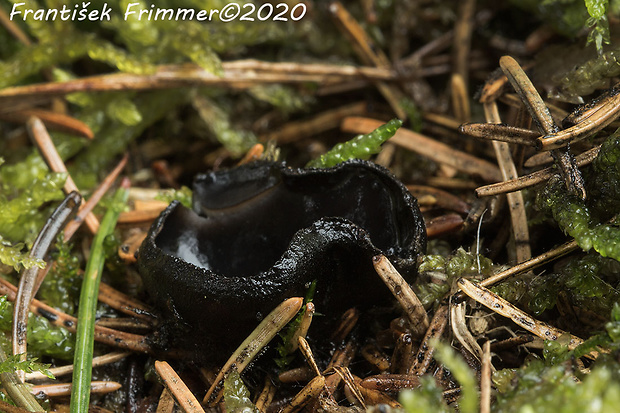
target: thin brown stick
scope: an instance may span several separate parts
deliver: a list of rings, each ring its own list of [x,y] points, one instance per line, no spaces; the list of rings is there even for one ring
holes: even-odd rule
[[[510,143],[514,143],[522,145],[534,147],[536,143],[535,139],[539,137],[539,133],[528,129],[520,128],[500,123],[466,123],[459,126],[459,132],[476,138],[487,140],[492,140]]]
[[[147,343],[146,337],[138,335],[118,331],[103,327],[95,326],[95,340],[119,348],[145,353],[151,351],[150,347]],[[35,299],[31,300],[30,311],[46,318],[51,324],[65,328],[72,332],[76,332],[77,319],[53,308]],[[0,295],[6,295],[9,301],[15,301],[17,288],[4,279],[0,278]]]
[[[118,164],[106,177],[91,195],[91,196],[82,206],[75,219],[67,225],[64,235],[64,241],[67,242],[71,239],[74,234],[88,215],[92,213],[92,210],[109,189],[125,167],[128,160],[128,154],[125,154]]]
[[[383,372],[389,369],[390,365],[390,361],[385,353],[378,347],[376,343],[368,343],[362,347],[360,351],[360,355],[370,364],[378,371]]]
[[[317,375],[322,375],[319,369],[310,346],[304,337],[300,336],[296,340],[298,343],[298,347],[300,351],[303,355],[312,371]]]
[[[471,113],[468,90],[462,75],[458,73],[453,73],[451,80],[451,95],[453,112],[456,119],[461,122],[468,122],[470,119]]]
[[[235,368],[240,374],[244,369],[285,325],[297,314],[303,303],[303,298],[297,297],[287,299],[283,302],[264,318],[263,320],[230,357],[220,371],[213,384],[207,392],[202,403],[208,403],[213,399],[216,404],[221,398],[222,383],[227,374]]]
[[[394,349],[390,362],[390,373],[401,374],[406,373],[412,366],[414,354],[413,353],[413,339],[411,334],[407,333],[402,333],[397,340]]]
[[[14,123],[23,124],[31,117],[37,117],[50,129],[57,130],[89,139],[93,139],[94,135],[89,126],[75,118],[64,114],[41,109],[23,109],[10,112],[0,112],[0,120]]]
[[[344,341],[347,336],[353,329],[357,323],[359,319],[360,315],[359,310],[352,308],[345,311],[342,316],[339,324],[337,328],[331,333],[330,340],[338,343]]]
[[[587,116],[580,117],[580,122],[573,126],[563,130],[552,133],[548,133],[546,136],[542,137],[537,140],[537,149],[544,151],[558,149],[592,135],[608,126],[620,116],[620,93],[617,92],[601,102],[600,105],[586,112]],[[616,89],[620,89],[617,85]]]
[[[156,413],[173,413],[175,405],[174,397],[168,388],[164,387],[160,396],[157,407]]]
[[[460,303],[451,303],[450,308],[450,323],[454,337],[460,342],[462,346],[479,360],[482,358],[483,351],[467,327],[466,320],[466,303],[462,302]]]
[[[293,413],[299,411],[313,399],[317,398],[321,392],[325,389],[325,376],[318,376],[313,379],[296,395],[291,400],[279,413]]]
[[[429,195],[434,198],[433,206],[450,210],[464,214],[470,213],[470,205],[459,197],[448,192],[431,186],[415,185],[407,185],[407,189],[415,196],[419,198],[426,195]]]
[[[356,376],[353,376],[356,386],[358,390],[361,394],[366,405],[370,406],[381,405],[387,405],[395,409],[403,408],[402,406],[395,400],[390,397],[384,393],[376,390],[365,388],[367,387],[362,386],[362,379]]]
[[[454,27],[453,48],[453,73],[461,77],[464,87],[467,83],[468,77],[471,44],[471,38],[474,25],[474,17],[476,5],[476,0],[465,0],[460,3],[458,18]],[[470,95],[466,92],[465,97]],[[465,86],[465,92],[467,91]]]
[[[357,386],[355,380],[348,367],[335,367],[334,370],[341,378],[343,380],[345,388],[345,394],[347,394],[347,397],[353,405],[361,406],[362,409],[366,409],[366,405],[364,401],[364,398]]]
[[[491,286],[510,277],[536,268],[550,261],[561,257],[577,249],[578,247],[577,242],[573,240],[543,254],[514,266],[506,270],[482,280],[479,284],[480,286],[487,287]]]
[[[67,194],[73,191],[79,191],[68,171],[53,142],[43,123],[37,117],[31,117],[27,123],[27,128],[30,136],[33,140],[40,151],[48,166],[53,172],[62,173],[66,173],[67,177],[63,189]],[[87,225],[92,234],[96,234],[99,227],[99,221],[91,212],[84,218]]]
[[[445,329],[448,323],[448,319],[449,307],[447,303],[442,303],[431,320],[429,327],[424,337],[416,355],[414,358],[414,363],[407,372],[408,375],[422,376],[425,373],[430,365],[435,350],[431,343],[431,341],[438,339],[442,336]]]
[[[61,383],[57,384],[50,384],[36,385],[31,387],[32,394],[37,395],[44,395],[48,397],[57,397],[70,396],[71,392],[71,383]],[[120,383],[111,381],[91,381],[90,388],[90,394],[104,394],[113,392],[119,390],[122,386]]]
[[[524,199],[521,191],[516,191],[507,194],[509,209],[511,220],[513,237],[515,242],[515,254],[517,262],[522,262],[531,258],[530,238]],[[493,146],[504,181],[513,180],[518,178],[517,170],[513,160],[509,144],[504,142],[493,141]],[[487,122],[496,123],[501,122],[496,102],[492,101],[484,104],[485,115]]]
[[[558,134],[559,130],[548,108],[545,104],[530,80],[521,67],[511,56],[503,56],[500,60],[500,66],[532,117],[539,128],[546,135]],[[567,189],[584,199],[586,196],[585,185],[582,177],[576,165],[574,160],[568,151],[560,151],[556,149],[553,154],[562,173]]]
[[[450,213],[451,214],[442,215],[431,219],[426,222],[426,230],[427,238],[431,239],[439,237],[448,234],[453,233],[459,230],[463,227],[464,221],[462,217],[458,214]]]
[[[171,392],[175,399],[184,410],[187,413],[204,413],[204,411],[196,397],[194,396],[171,366],[165,361],[155,361],[155,368],[158,374],[163,381],[167,389]]]
[[[395,393],[403,389],[416,388],[420,386],[419,376],[412,374],[381,374],[383,375],[369,376],[362,380],[361,386],[368,389],[391,393]]]
[[[541,130],[546,134],[551,134],[556,132],[560,129],[555,124],[549,110],[533,85],[519,64],[511,56],[503,56],[500,60],[500,66],[515,90],[525,105],[532,118]]]
[[[281,145],[297,141],[328,130],[337,128],[345,117],[350,116],[361,116],[367,113],[367,102],[356,102],[319,113],[310,118],[287,123],[278,129],[261,136],[261,140],[268,141],[272,140]]]
[[[421,115],[425,121],[431,122],[444,127],[448,129],[454,130],[458,130],[463,122],[458,120],[453,117],[436,113],[426,112]]]
[[[329,372],[336,367],[348,367],[355,355],[357,347],[351,339],[346,344],[335,351],[324,373]],[[333,374],[326,377],[326,387],[330,395],[332,395],[340,383],[342,378],[337,374]]]
[[[261,392],[256,400],[255,405],[258,411],[262,413],[265,413],[269,407],[275,395],[276,391],[276,387],[268,375],[265,379],[265,383]]]
[[[451,166],[460,171],[479,176],[486,181],[500,181],[502,177],[498,167],[489,162],[473,156],[467,153],[454,149],[450,146],[405,128],[401,127],[388,142],[422,155],[438,163]],[[374,119],[359,117],[348,117],[342,122],[341,129],[346,132],[357,133],[368,133],[385,123]]]
[[[483,354],[481,366],[480,391],[480,413],[491,413],[491,383],[492,381],[491,376],[492,372],[490,343],[487,339],[483,346]]]
[[[127,352],[113,352],[101,356],[93,357],[92,366],[96,367],[113,363],[126,357],[131,353]],[[73,364],[70,365],[67,365],[58,367],[50,368],[49,372],[56,378],[73,373]],[[33,372],[31,373],[26,373],[26,380],[28,381],[49,379],[48,377],[40,372]]]
[[[26,46],[32,45],[32,43],[27,34],[16,24],[15,24],[2,8],[0,8],[0,24],[14,37],[21,43]]]
[[[515,179],[488,185],[476,188],[475,192],[478,197],[492,196],[516,191],[533,186],[549,179],[558,172],[557,168],[555,167],[549,167]],[[583,166],[592,162],[596,157],[600,150],[600,145],[599,145],[575,157],[576,166]]]
[[[421,336],[428,328],[429,324],[429,320],[426,312],[418,297],[389,260],[384,255],[378,255],[373,258],[373,264],[376,271],[395,297],[403,309],[411,324],[412,331],[416,334]]]
[[[338,24],[338,26],[350,40],[353,45],[355,50],[362,61],[368,65],[373,65],[378,68],[387,68],[391,66],[389,60],[367,34],[359,24],[340,2],[335,1],[329,4],[329,9]],[[379,90],[388,102],[398,117],[403,120],[407,118],[407,114],[400,105],[402,94],[398,89],[386,83],[380,81],[375,83]]]
[[[151,309],[146,305],[119,291],[104,283],[100,283],[98,298],[100,301],[121,312],[148,322],[154,324],[156,320]]]
[[[218,86],[245,89],[262,84],[279,83],[302,83],[311,82],[322,83],[356,79],[391,80],[396,78],[396,73],[386,68],[367,67],[285,62],[277,63],[252,60],[243,60],[222,63],[222,76],[215,75],[194,64],[166,65],[158,66],[153,74],[143,75],[120,73],[87,77],[61,82],[54,82],[7,88],[0,91],[0,100],[18,101],[16,98],[62,96],[70,93],[86,92],[145,90],[162,89],[195,86]]]
[[[487,307],[498,314],[510,319],[519,326],[545,340],[557,340],[560,336],[568,334],[570,338],[568,345],[569,350],[575,349],[578,345],[583,344],[583,340],[578,337],[550,325],[546,323],[535,319],[496,294],[486,288],[476,284],[464,278],[459,278],[456,283],[462,291],[471,298]],[[590,353],[596,358],[595,352]]]

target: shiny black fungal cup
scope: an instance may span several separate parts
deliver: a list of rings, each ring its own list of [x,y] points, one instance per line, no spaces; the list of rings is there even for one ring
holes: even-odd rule
[[[189,347],[204,360],[218,362],[224,361],[258,324],[262,318],[286,298],[304,295],[309,284],[316,279],[317,288],[314,300],[317,312],[324,314],[319,323],[335,319],[350,307],[364,308],[390,302],[390,293],[373,269],[372,256],[383,253],[392,261],[407,280],[415,275],[416,258],[424,251],[426,242],[424,222],[416,201],[402,184],[386,169],[366,161],[350,161],[328,169],[292,169],[278,163],[257,162],[228,170],[207,173],[194,178],[193,209],[189,209],[174,201],[155,221],[139,251],[138,264],[145,286],[168,321],[167,333],[180,339],[170,344]]]

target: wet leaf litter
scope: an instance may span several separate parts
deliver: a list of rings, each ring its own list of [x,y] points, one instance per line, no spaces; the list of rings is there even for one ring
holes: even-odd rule
[[[117,19],[104,28],[77,24],[31,25],[0,18],[10,47],[0,51],[5,88],[0,91],[0,120],[7,137],[0,140],[0,196],[1,320],[19,319],[14,326],[2,320],[2,329],[27,342],[28,360],[9,355],[1,365],[10,372],[1,382],[17,406],[1,401],[5,411],[97,408],[103,411],[203,411],[207,409],[277,411],[354,411],[379,409],[489,411],[556,408],[560,403],[581,411],[595,399],[604,409],[614,406],[618,349],[617,180],[617,73],[613,69],[615,9],[591,1],[547,2],[545,8],[525,10],[483,2],[393,3],[366,1],[305,5],[305,24],[231,24],[137,20],[128,25]],[[76,190],[85,200],[50,252],[38,255],[34,243],[43,225],[62,226],[52,213],[63,198],[74,204]],[[72,332],[84,325],[81,310],[95,307],[94,346],[88,351],[77,350]],[[41,383],[46,368],[31,357],[39,357],[61,381],[36,386],[47,398],[34,403],[22,381]],[[86,263],[106,261],[102,271],[86,271],[104,280],[78,302]],[[109,210],[120,214],[115,232],[104,239],[98,222]],[[120,173],[130,178],[129,203],[111,198]],[[564,55],[545,45],[566,41],[553,30],[584,40]],[[228,280],[212,290],[199,283],[203,278]],[[67,395],[73,366],[83,366],[73,374],[75,397]],[[122,16],[122,4],[112,0],[110,15]],[[267,273],[287,280],[261,285]],[[94,380],[83,379],[85,365],[93,365]],[[606,47],[608,15],[612,43]]]

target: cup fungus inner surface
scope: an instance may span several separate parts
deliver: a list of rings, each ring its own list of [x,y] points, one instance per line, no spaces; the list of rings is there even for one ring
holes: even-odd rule
[[[193,192],[193,211],[177,203],[171,204],[152,226],[149,235],[140,249],[138,264],[147,289],[159,304],[193,328],[234,336],[240,324],[256,325],[259,319],[284,299],[294,295],[303,295],[308,283],[317,279],[317,310],[323,313],[332,309],[341,310],[390,294],[372,268],[372,256],[381,253],[387,255],[406,276],[414,275],[416,258],[425,248],[425,228],[417,203],[402,184],[385,169],[366,161],[350,161],[330,169],[291,169],[282,164],[259,162],[228,170],[209,173],[195,177]],[[231,317],[238,317],[234,332],[230,325]],[[203,344],[212,340],[208,337],[200,340]]]

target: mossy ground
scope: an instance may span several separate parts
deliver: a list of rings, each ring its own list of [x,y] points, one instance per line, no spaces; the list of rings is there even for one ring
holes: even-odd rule
[[[7,88],[113,73],[152,75],[164,65],[192,64],[221,77],[228,62],[249,58],[267,62],[319,63],[337,66],[362,64],[352,41],[341,33],[324,1],[305,2],[308,11],[301,21],[244,21],[222,22],[123,20],[126,0],[95,0],[89,8],[113,7],[110,22],[13,20],[13,24],[30,39],[27,45],[4,26],[0,31],[0,274],[15,284],[22,269],[43,264],[27,255],[40,229],[63,196],[62,188],[68,174],[51,172],[25,133],[24,123],[9,116],[18,109],[38,107],[67,114],[86,124],[96,137],[91,141],[52,129],[52,138],[78,188],[88,197],[122,154],[129,153],[130,162],[125,171],[135,187],[159,190],[158,199],[189,201],[192,176],[207,169],[233,166],[256,142],[265,143],[270,154],[299,167],[352,137],[333,128],[268,145],[265,139],[291,122],[303,121],[361,100],[368,104],[362,115],[388,121],[395,115],[381,92],[385,87],[363,77],[326,83],[291,81],[293,74],[273,72],[276,81],[233,86],[223,83],[202,87],[192,83],[183,87],[72,93],[42,100],[9,100],[1,93]],[[619,139],[613,125],[572,147],[577,153],[604,141],[601,157],[583,170],[589,197],[583,202],[567,194],[558,178],[524,192],[534,255],[541,254],[573,236],[583,250],[492,287],[494,291],[535,317],[586,339],[586,346],[569,351],[565,339],[516,346],[496,352],[492,411],[596,411],[613,411],[620,403],[620,289],[620,236],[617,225],[620,190]],[[561,110],[571,112],[579,99],[590,100],[612,85],[620,74],[618,28],[620,1],[570,0],[496,2],[479,0],[475,5],[467,86],[473,121],[482,121],[482,108],[472,97],[498,65],[499,56],[511,54],[523,63],[534,62],[530,72],[539,91]],[[453,120],[450,80],[456,43],[445,42],[425,55],[413,53],[454,29],[461,15],[461,0],[412,2],[393,0],[343,2],[401,78],[386,82],[407,98],[399,104],[409,118],[402,126],[494,163],[489,142],[469,140],[432,118],[437,113]],[[507,207],[500,202],[483,206],[489,217],[451,230],[431,243],[414,289],[431,316],[459,277],[479,279],[514,264]],[[434,367],[445,366],[444,381],[424,378],[420,387],[400,397],[406,411],[477,411],[480,362],[468,356],[469,366],[458,355],[468,353],[446,331]],[[58,243],[50,256],[56,263],[36,297],[68,314],[75,314],[81,277],[92,237],[83,229],[70,244]],[[483,183],[479,178],[438,164],[399,147],[386,162],[405,184],[440,185],[475,209],[482,204],[473,197],[472,187]],[[92,401],[113,411],[142,411],[155,405],[161,389],[142,354],[95,373],[124,383],[124,390]],[[30,354],[56,366],[72,359],[75,338],[63,328],[51,326],[45,317],[31,316],[28,333]],[[133,266],[116,259],[117,247],[130,231],[149,224],[122,225],[106,245],[108,260],[103,279],[130,296],[147,301]],[[470,301],[467,313],[478,342],[503,340],[528,334],[512,323]],[[355,140],[341,146],[345,153],[327,155],[328,163],[345,157],[375,154],[385,135],[370,135],[371,147]],[[379,343],[385,354],[393,351],[394,341],[383,340],[390,323],[378,315],[373,335],[356,337],[356,344]],[[159,0],[157,8],[223,9],[227,1]],[[191,363],[175,365],[199,393],[206,391]],[[0,328],[9,333],[12,305],[0,299]],[[427,220],[447,214],[450,206],[423,203]],[[461,397],[449,404],[440,397],[446,385],[463,387]],[[350,368],[360,376],[373,374],[373,367],[359,356]],[[29,8],[62,8],[62,0],[28,1]],[[515,108],[500,106],[505,119],[520,119]],[[516,160],[534,154],[532,149],[512,148]],[[279,384],[277,401],[298,388]],[[101,304],[97,314],[119,318],[120,314]],[[233,388],[242,406],[249,400],[244,389]],[[0,5],[7,15],[19,2],[11,0]],[[101,216],[111,200],[105,197],[94,213]],[[582,357],[596,347],[601,355],[596,361]],[[254,397],[262,379],[248,380]],[[104,345],[96,345],[96,355],[111,350]],[[8,350],[9,335],[3,335],[0,344]],[[138,376],[141,385],[126,384]],[[70,1],[72,7],[82,8],[82,2]],[[536,46],[537,36],[549,36]],[[2,366],[15,367],[15,359]],[[67,404],[61,398],[51,405]]]

